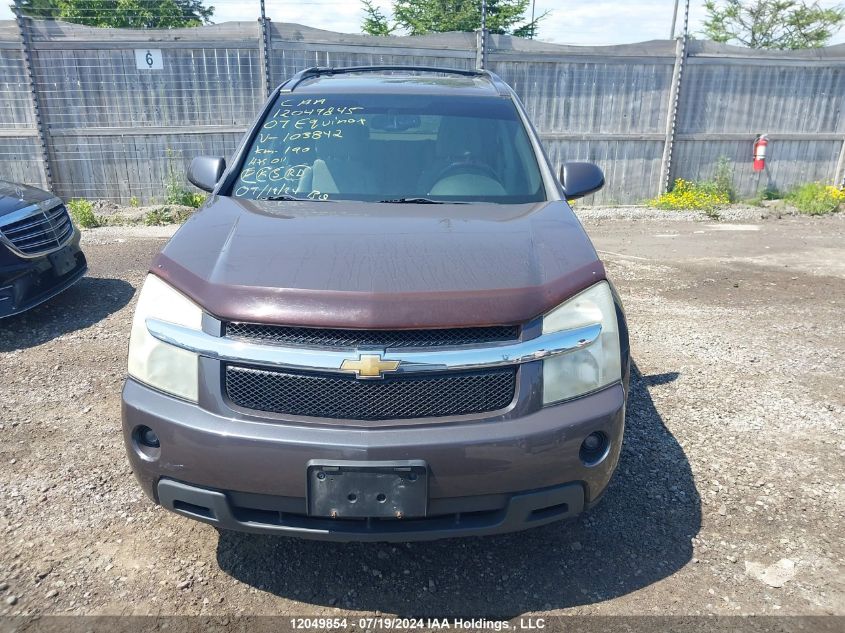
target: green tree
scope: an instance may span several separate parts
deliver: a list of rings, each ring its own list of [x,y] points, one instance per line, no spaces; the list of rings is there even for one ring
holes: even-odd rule
[[[12,7],[18,6],[24,15],[41,19],[57,19],[89,26],[127,28],[173,28],[198,26],[209,23],[214,11],[214,7],[205,7],[202,0],[20,0]]]
[[[372,0],[361,0],[365,14],[362,24],[362,31],[370,35],[383,36],[389,35],[396,29],[396,25],[390,25],[387,16],[384,15],[379,7],[373,5]]]
[[[399,26],[410,35],[419,35],[435,32],[464,31],[468,32],[478,30],[481,26],[481,0],[393,0],[393,25],[389,26],[388,19],[378,8],[374,8],[369,0],[361,0],[364,6],[365,16],[362,28],[364,32],[376,35],[387,35]],[[500,34],[508,33],[522,37],[534,37],[537,32],[538,24],[549,12],[544,13],[532,20],[525,17],[532,0],[487,0],[487,27],[490,32]]]
[[[722,2],[707,0],[705,4],[707,15],[702,33],[708,38],[718,42],[735,42],[754,49],[797,49],[823,47],[838,32],[845,20],[845,9],[841,6],[822,8],[819,3],[794,0],[729,0]]]

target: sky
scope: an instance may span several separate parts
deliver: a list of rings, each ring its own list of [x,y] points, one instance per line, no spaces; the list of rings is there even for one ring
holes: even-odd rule
[[[535,0],[537,16],[547,10],[551,12],[541,24],[538,39],[557,43],[583,45],[617,44],[669,38],[674,0]],[[363,14],[359,0],[266,0],[267,15],[276,22],[292,22],[322,29],[350,33],[359,33]],[[205,4],[215,6],[214,22],[254,19],[258,14],[259,0],[238,1],[234,0],[206,0]],[[700,31],[704,15],[703,0],[692,0],[690,14],[690,33]],[[9,19],[13,16],[7,5],[10,0],[0,0],[0,19]],[[375,0],[374,4],[379,5],[389,14],[390,0]],[[845,29],[834,37],[831,43],[845,43]],[[843,0],[822,0],[820,4],[827,7],[839,5]],[[678,20],[680,30],[683,17],[683,0]]]

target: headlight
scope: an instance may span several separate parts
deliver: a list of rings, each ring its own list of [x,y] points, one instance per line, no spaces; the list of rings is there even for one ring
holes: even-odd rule
[[[543,361],[543,404],[549,404],[582,395],[621,380],[621,362],[618,323],[612,293],[608,282],[602,281],[580,293],[546,315],[543,319],[542,330],[544,334],[578,328],[599,323],[602,328],[598,339],[584,348]]]
[[[131,376],[139,381],[162,391],[196,402],[198,398],[198,355],[162,342],[152,336],[146,326],[146,319],[154,318],[197,330],[201,329],[202,311],[198,306],[154,275],[148,275],[140,293],[133,320],[129,346],[128,371]]]

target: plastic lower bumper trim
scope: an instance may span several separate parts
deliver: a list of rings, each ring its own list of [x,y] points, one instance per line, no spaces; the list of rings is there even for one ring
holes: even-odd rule
[[[518,531],[577,516],[584,508],[584,490],[582,484],[576,482],[529,492],[513,494],[502,509],[477,512],[456,513],[419,519],[327,519],[292,513],[240,508],[234,505],[226,492],[194,486],[163,477],[157,484],[158,502],[165,508],[184,516],[210,524],[221,529],[334,541],[401,542],[457,537],[489,535]]]

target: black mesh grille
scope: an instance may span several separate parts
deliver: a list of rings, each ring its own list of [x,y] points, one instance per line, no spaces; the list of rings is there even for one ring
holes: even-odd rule
[[[39,211],[23,219],[0,226],[0,230],[7,239],[20,251],[28,255],[34,255],[51,251],[59,247],[69,238],[73,231],[73,226],[65,206],[60,206],[47,211]]]
[[[236,338],[274,344],[338,348],[356,348],[362,346],[377,346],[386,348],[431,347],[476,344],[516,340],[519,336],[519,326],[505,326],[411,330],[357,330],[278,326],[234,322],[226,324],[226,336]]]
[[[452,416],[498,410],[510,405],[515,393],[516,368],[509,368],[478,372],[459,372],[429,376],[389,377],[379,380],[360,380],[353,377],[318,374],[302,374],[227,365],[225,372],[226,393],[231,402],[244,408],[284,414],[358,420],[376,420]]]

